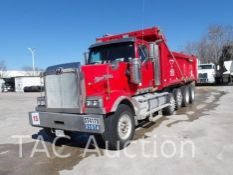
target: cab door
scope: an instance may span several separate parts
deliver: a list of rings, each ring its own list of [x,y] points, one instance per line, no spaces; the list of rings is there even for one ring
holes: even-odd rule
[[[146,90],[144,91],[146,91],[150,88],[153,88],[154,79],[153,70],[153,64],[152,59],[149,58],[149,45],[143,44],[139,44],[138,47],[138,55],[141,62],[141,75],[142,79],[141,88]]]

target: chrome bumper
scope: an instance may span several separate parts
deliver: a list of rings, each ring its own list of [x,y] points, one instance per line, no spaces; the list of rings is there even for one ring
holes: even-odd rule
[[[37,112],[30,112],[29,115],[29,121],[32,126],[45,128],[62,129],[60,130],[75,131],[91,133],[102,133],[105,131],[104,124],[104,120],[103,115],[92,114],[88,115],[72,114],[61,113],[43,112],[39,112],[35,111]],[[33,117],[37,116],[36,123]],[[88,121],[94,121],[94,125],[92,122],[88,124]]]

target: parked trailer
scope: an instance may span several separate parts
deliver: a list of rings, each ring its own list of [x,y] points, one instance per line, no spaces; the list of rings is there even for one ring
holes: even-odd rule
[[[43,78],[42,80],[40,76],[17,76],[19,77],[14,77],[15,83],[15,92],[29,92],[31,91],[27,89],[29,88],[27,87],[42,87],[43,85]],[[39,90],[38,92],[40,92]],[[26,88],[26,91],[25,90]]]
[[[85,54],[85,65],[82,66],[78,63],[71,63],[49,67],[44,73],[45,91],[45,96],[38,97],[38,105],[35,112],[29,112],[29,119],[32,126],[45,128],[48,133],[59,135],[68,134],[68,131],[74,131],[101,134],[104,140],[107,141],[110,149],[121,149],[134,137],[135,128],[142,120],[156,116],[160,110],[165,115],[172,115],[174,111],[182,106],[186,106],[194,101],[195,93],[195,82],[197,79],[197,61],[196,57],[170,51],[166,43],[164,36],[158,28],[154,27],[148,29],[97,38],[96,43],[92,44],[89,49],[89,54]]]
[[[217,73],[215,78],[217,83],[220,84],[225,84],[232,83],[233,77],[233,61],[224,61],[222,62],[220,61],[218,66]]]

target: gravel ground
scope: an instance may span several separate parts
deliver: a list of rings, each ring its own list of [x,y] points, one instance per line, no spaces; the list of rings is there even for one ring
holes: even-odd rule
[[[119,151],[109,151],[105,149],[94,149],[93,145],[88,149],[84,149],[87,143],[88,135],[74,133],[74,141],[66,140],[61,140],[54,147],[59,154],[69,154],[68,158],[59,158],[52,150],[51,138],[47,137],[43,130],[29,126],[27,115],[28,111],[32,111],[36,104],[36,96],[40,95],[36,93],[23,94],[25,93],[12,93],[0,94],[0,125],[1,129],[0,140],[0,175],[5,174],[85,174],[114,174],[118,175],[131,174],[137,175],[142,174],[176,175],[185,174],[213,175],[226,174],[226,175],[233,174],[233,139],[232,135],[233,131],[233,86],[225,86],[213,87],[205,86],[197,88],[197,99],[193,105],[177,111],[175,115],[169,116],[160,116],[147,123],[142,123],[137,129],[135,137],[131,144],[126,149]],[[22,157],[19,157],[19,139],[13,138],[16,135],[24,135],[22,147]],[[42,151],[36,153],[31,157],[35,146]],[[97,144],[102,148],[102,143],[97,140]],[[47,156],[44,148],[45,146],[48,149]],[[44,141],[38,141],[43,135]]]

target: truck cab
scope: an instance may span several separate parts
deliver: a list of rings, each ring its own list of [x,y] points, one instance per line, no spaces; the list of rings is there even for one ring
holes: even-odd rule
[[[71,131],[76,131],[94,134],[100,134],[111,149],[121,149],[127,145],[134,135],[135,127],[143,120],[155,117],[160,111],[165,115],[172,115],[174,111],[182,106],[186,106],[194,101],[195,93],[195,89],[194,85],[197,78],[197,62],[196,57],[170,51],[165,39],[163,35],[157,27],[147,29],[97,38],[95,43],[90,45],[88,53],[85,56],[85,66],[78,63],[70,63],[48,67],[41,77],[44,79],[45,89],[45,94],[38,98],[38,105],[35,111],[29,113],[29,121],[32,126],[45,128],[48,132],[58,136]]]
[[[215,64],[211,63],[209,64],[199,64],[198,67],[198,82],[196,82],[200,84],[204,83],[208,83],[213,84],[215,83],[216,69]]]

